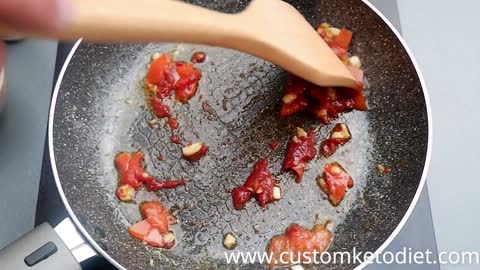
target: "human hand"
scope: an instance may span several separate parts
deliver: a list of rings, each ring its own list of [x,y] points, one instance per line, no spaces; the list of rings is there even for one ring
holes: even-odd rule
[[[40,31],[54,31],[60,28],[68,19],[70,15],[68,0],[0,0],[0,24],[4,24],[12,26],[16,29]],[[7,37],[0,37],[0,89],[2,88],[3,83],[2,79],[6,62],[6,46],[1,41],[1,39]]]

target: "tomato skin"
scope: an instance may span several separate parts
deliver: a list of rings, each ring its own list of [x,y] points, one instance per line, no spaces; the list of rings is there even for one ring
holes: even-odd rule
[[[129,227],[128,232],[134,237],[143,241],[146,236],[153,228],[151,224],[145,219]]]
[[[346,50],[350,47],[351,41],[352,41],[353,33],[347,29],[343,28],[340,32],[338,36],[334,39],[334,45],[338,47],[342,48]]]
[[[272,178],[271,174],[268,169],[268,159],[262,159],[255,164],[254,168],[249,176],[243,185],[234,188],[231,193],[234,207],[238,210],[242,209],[249,200],[253,197],[257,200],[258,204],[264,209],[268,203],[271,203],[276,200],[273,197],[273,189],[276,184],[276,180]]]
[[[156,215],[147,217],[147,221],[155,228],[158,229],[159,232],[163,234],[167,233],[169,228],[168,224],[168,220],[166,215],[162,214],[163,215]]]
[[[313,159],[316,155],[315,142],[316,134],[313,130],[307,133],[307,137],[300,137],[295,136],[287,145],[286,153],[283,164],[283,170],[287,170],[291,169],[295,171],[297,175],[296,182],[300,183],[302,179],[306,163]]]
[[[298,255],[316,252],[320,254],[326,250],[332,241],[333,237],[332,233],[326,228],[326,224],[322,225],[317,224],[310,231],[297,224],[293,224],[288,227],[283,235],[277,235],[272,238],[268,246],[267,253],[273,257],[269,265],[270,268],[281,266],[285,266],[294,263],[312,263],[312,260],[308,261],[308,258],[302,257],[299,258]],[[281,255],[287,253],[292,256],[283,256],[284,265],[282,264]],[[284,260],[290,260],[287,262]]]
[[[204,52],[195,52],[192,56],[191,58],[191,62],[194,63],[203,63],[206,59],[206,53]]]
[[[136,190],[140,190],[144,185],[148,191],[158,191],[162,189],[166,189],[173,188],[186,184],[184,180],[172,181],[168,181],[156,179],[148,174],[145,170],[143,163],[144,158],[144,154],[142,152],[138,152],[130,153],[124,152],[116,156],[115,160],[115,164],[117,168],[119,175],[119,187],[127,185],[131,187]],[[117,190],[117,196],[121,201],[124,197],[124,193],[120,192],[123,190]]]
[[[162,54],[159,58],[153,61],[150,65],[150,67],[147,76],[147,81],[152,84],[156,84],[161,83],[165,76],[165,72],[170,64],[173,60],[172,56],[168,54]]]
[[[295,100],[288,104],[282,103],[281,109],[280,112],[280,116],[284,117],[303,111],[308,107],[308,101],[305,97],[301,96],[298,96]]]
[[[325,165],[323,177],[319,179],[319,184],[321,189],[327,194],[332,205],[335,206],[339,205],[344,198],[348,189],[353,187],[353,180],[351,177],[340,164],[335,162]]]
[[[351,138],[351,134],[348,128],[345,124],[339,123],[333,129],[330,134],[329,138],[328,138],[321,143],[321,147],[320,150],[321,154],[325,157],[328,157],[332,155],[337,150],[337,146],[342,145],[343,145],[348,142]],[[332,138],[332,137],[335,132],[339,132],[346,137],[342,137]],[[343,131],[343,126],[347,130]]]
[[[167,219],[169,222],[169,224],[174,224],[176,223],[176,219],[171,214],[168,210],[168,209],[163,206],[160,202],[154,201],[148,201],[141,204],[140,207],[141,214],[146,218],[153,216],[162,215],[166,215]]]
[[[194,84],[190,84],[185,87],[181,88],[177,88],[175,91],[175,96],[177,100],[183,103],[187,102],[187,101],[195,95],[197,90],[197,83],[192,83]]]
[[[231,195],[232,193],[232,197],[234,208],[238,210],[242,209],[245,205],[252,197],[252,192],[245,187],[243,186],[238,186],[233,189]]]
[[[176,62],[176,70],[179,76],[179,80],[177,82],[175,86],[175,96],[177,100],[183,103],[187,102],[190,98],[194,96],[197,90],[198,84],[203,74],[191,64],[183,62]]]
[[[132,187],[136,190],[139,190],[141,187],[141,182],[137,179],[137,175],[143,171],[143,165],[142,163],[144,155],[140,152],[129,154],[131,153],[122,153],[118,155],[115,159],[115,164],[119,173],[119,185],[128,185]]]
[[[165,242],[164,239],[163,235],[161,233],[158,229],[153,229],[148,232],[148,234],[144,236],[143,242],[146,244],[153,247],[160,248],[164,247]]]
[[[282,105],[280,111],[280,116],[284,117],[290,115],[291,115],[304,110],[308,107],[308,100],[304,97],[304,93],[307,88],[309,84],[308,82],[298,77],[293,75],[289,75],[284,91],[284,96],[289,95],[294,95],[297,97],[289,103],[282,102]]]
[[[198,83],[202,76],[201,72],[197,69],[191,64],[183,62],[177,62],[176,65],[176,70],[178,74],[180,77],[176,84],[177,89],[183,89],[190,85]]]
[[[179,125],[178,121],[174,118],[172,118],[170,117],[167,121],[168,126],[172,129],[178,129]]]
[[[157,117],[160,118],[171,117],[171,115],[169,107],[167,105],[163,104],[161,100],[157,98],[151,98],[151,103],[152,109]]]
[[[166,248],[168,249],[172,247],[174,243],[170,242],[166,243],[164,237],[165,234],[169,233],[169,225],[176,223],[176,219],[161,203],[154,201],[148,201],[140,204],[140,210],[145,219],[131,226],[128,231],[132,236],[151,246],[159,248]]]
[[[181,142],[181,141],[180,137],[173,135],[175,136],[171,136],[170,139],[172,143],[176,144],[180,144]]]
[[[328,37],[322,36],[326,42],[340,59],[343,59],[347,54],[348,49],[350,46],[351,41],[353,36],[352,32],[344,28],[343,27],[337,37],[335,37],[333,41],[329,40],[328,41]]]

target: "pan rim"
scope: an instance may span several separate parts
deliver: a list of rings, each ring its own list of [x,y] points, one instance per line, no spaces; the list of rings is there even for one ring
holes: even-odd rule
[[[403,38],[398,31],[388,19],[372,4],[367,0],[361,1],[377,14],[390,29],[401,43],[414,67],[420,82],[425,101],[427,116],[428,127],[427,146],[426,156],[422,173],[421,179],[414,196],[405,214],[391,234],[373,254],[370,258],[353,269],[359,270],[372,263],[397,236],[411,215],[416,205],[425,186],[427,176],[430,165],[432,151],[433,133],[433,125],[430,99],[423,75],[415,58],[412,52]],[[65,194],[59,177],[56,164],[53,140],[53,133],[55,110],[59,91],[66,71],[75,53],[83,39],[79,39],[75,43],[64,63],[58,76],[55,86],[50,107],[48,127],[48,146],[52,170],[55,182],[61,199],[70,217],[78,229],[93,248],[118,269],[126,270],[126,268],[120,264],[98,245],[82,225],[71,207]]]

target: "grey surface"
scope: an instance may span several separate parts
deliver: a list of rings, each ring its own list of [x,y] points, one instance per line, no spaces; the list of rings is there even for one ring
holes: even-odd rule
[[[0,117],[0,211],[2,218],[0,225],[0,248],[32,229],[34,219],[40,170],[43,154],[50,97],[51,91],[56,50],[56,42],[48,41],[22,41],[10,45],[8,54],[9,62],[7,69],[7,84],[8,98],[5,110]]]
[[[4,249],[0,250],[0,261],[2,265],[2,269],[11,270],[48,270],[52,269],[73,270],[81,270],[80,266],[75,259],[68,248],[49,224],[45,223],[39,226],[13,243],[9,245]],[[51,242],[56,246],[57,251],[44,260],[37,263],[31,266],[27,266],[24,259],[38,249],[49,242]]]
[[[396,252],[403,251],[404,247],[408,250],[410,248],[414,251],[431,251],[435,254],[437,254],[437,249],[434,228],[432,220],[430,205],[429,200],[429,196],[426,185],[410,217],[398,235],[385,250],[385,252]],[[390,21],[400,32],[402,30],[400,23],[397,2],[394,0],[371,0],[370,2],[376,6]],[[379,263],[367,266],[365,269],[370,270],[396,269],[429,270],[439,269],[440,265],[436,264],[429,265],[409,264],[399,265],[401,264],[387,265]]]
[[[480,37],[478,33],[480,1],[473,0],[451,1],[421,0],[401,0],[400,5],[400,13],[405,36],[418,60],[425,76],[431,98],[434,123],[434,133],[433,154],[428,184],[431,199],[433,218],[435,226],[439,251],[478,251],[480,240],[479,226],[480,222],[479,206],[480,172],[478,164],[480,157],[480,145],[478,141],[478,101],[480,97],[480,78],[479,73],[480,51]],[[478,269],[479,265],[444,265],[441,269]],[[444,33],[452,33],[454,37],[450,35]]]

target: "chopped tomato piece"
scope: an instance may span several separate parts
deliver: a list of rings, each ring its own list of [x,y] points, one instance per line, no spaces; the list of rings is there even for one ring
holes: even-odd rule
[[[161,83],[165,76],[165,72],[170,64],[173,60],[172,56],[168,54],[162,54],[159,58],[153,61],[150,65],[150,67],[147,76],[147,81],[152,84],[156,84]]]
[[[175,96],[177,100],[183,103],[184,103],[194,96],[197,90],[197,84],[190,84],[185,87],[181,88],[177,88],[175,93],[177,94]]]
[[[186,102],[196,94],[199,82],[202,76],[201,70],[195,68],[192,63],[187,63],[182,61],[174,62],[172,56],[168,54],[163,54],[151,63],[144,86],[149,92],[150,103],[153,111],[158,118],[171,117],[170,111],[167,105],[163,104],[162,100],[171,96],[172,91],[175,91],[175,95],[176,99],[182,102]],[[169,125],[174,129],[178,127],[174,120],[170,120]],[[196,61],[202,61],[202,54],[200,53],[195,56]]]
[[[352,42],[353,33],[347,29],[343,28],[338,35],[338,36],[335,37],[334,42],[334,46],[336,46],[344,49],[347,50],[350,46],[351,40]]]
[[[185,62],[179,61],[180,62],[176,62],[176,70],[180,78],[176,85],[177,88],[184,88],[192,84],[196,83],[200,80],[202,76],[201,72],[197,69],[191,64]]]
[[[314,252],[321,254],[328,248],[332,241],[333,235],[327,228],[328,222],[324,225],[315,225],[312,230],[307,230],[296,224],[293,224],[287,228],[284,234],[275,236],[271,240],[268,247],[268,254],[273,257],[269,266],[270,268],[289,265],[295,263],[311,263],[311,258],[304,257],[302,254],[314,254]],[[290,256],[281,256],[286,254]],[[287,262],[286,260],[292,260]]]
[[[171,116],[167,121],[168,126],[172,129],[178,129],[179,126],[178,122],[175,118],[171,118]]]
[[[142,152],[128,153],[125,152],[118,155],[115,159],[115,164],[119,173],[119,190],[117,190],[117,195],[120,200],[125,199],[126,191],[130,192],[127,187],[129,186],[138,191],[142,187],[142,183],[150,191],[158,191],[162,189],[174,188],[181,185],[185,185],[185,181],[181,180],[177,181],[172,181],[158,180],[146,173],[143,163],[144,155]]]
[[[128,231],[132,236],[151,246],[161,248],[165,248],[169,249],[173,247],[175,239],[173,232],[169,231],[169,225],[176,223],[176,219],[161,203],[154,201],[150,201],[140,204],[140,210],[145,219],[131,226]]]
[[[304,170],[307,162],[308,162],[314,158],[316,154],[315,143],[315,139],[316,135],[314,131],[311,131],[307,133],[301,128],[297,128],[297,134],[293,138],[288,144],[286,153],[283,164],[283,169],[288,170],[290,169],[295,171],[297,175],[296,182],[300,183],[303,176]]]
[[[146,218],[153,216],[163,215],[167,216],[168,224],[173,225],[171,224],[176,224],[177,222],[174,216],[169,212],[167,208],[163,206],[160,202],[154,201],[149,201],[142,203],[140,206],[140,210],[143,216]]]
[[[280,112],[280,114],[282,117],[286,116],[302,111],[306,109],[308,105],[308,100],[303,96],[306,89],[309,83],[302,79],[294,75],[290,75],[287,80],[286,86],[285,87],[283,100]]]
[[[163,206],[158,203],[148,202],[150,203],[146,203],[141,206],[141,210],[142,214],[146,217],[151,226],[159,230],[159,232],[163,234],[168,232],[169,230],[168,212]],[[158,207],[155,207],[151,205],[158,205]],[[144,205],[146,204],[147,206]]]
[[[327,36],[329,35],[322,34],[320,35],[331,48],[340,59],[342,59],[347,56],[346,55],[352,39],[353,33],[350,31],[344,28],[345,29],[341,29],[340,33],[332,40]]]
[[[192,56],[191,58],[191,62],[194,63],[203,63],[206,59],[206,53],[204,52],[195,52]]]
[[[232,191],[232,196],[234,207],[238,210],[243,208],[246,203],[253,197],[255,197],[260,206],[264,208],[267,204],[272,202],[275,200],[273,196],[273,190],[276,184],[276,180],[272,178],[272,177],[268,169],[268,159],[262,159],[256,163],[253,170],[243,185],[235,188]]]
[[[131,153],[121,153],[116,157],[115,162],[117,168],[119,172],[119,185],[128,185],[132,187],[136,190],[138,190],[141,188],[141,184],[138,179],[138,175],[142,173],[144,169],[142,163],[144,154],[140,152],[129,154]]]
[[[284,117],[287,116],[303,111],[308,107],[308,101],[305,97],[301,96],[297,96],[291,103],[285,104],[287,103],[282,103],[282,106],[280,112],[280,116]]]
[[[197,69],[191,64],[183,62],[176,62],[176,70],[179,76],[179,80],[177,82],[175,91],[176,95],[176,99],[182,102],[186,102],[189,99],[194,96],[197,90],[198,83],[202,76],[201,72]]]
[[[159,180],[147,174],[144,174],[138,178],[141,180],[141,181],[145,186],[148,191],[152,191],[155,192],[164,189],[169,189],[178,187],[186,184],[187,183],[183,180],[168,180],[170,181],[164,180]]]
[[[162,233],[157,229],[153,229],[151,230],[150,230],[143,240],[144,243],[148,245],[153,247],[160,248],[164,247],[165,242]]]
[[[241,186],[235,187],[232,191],[232,197],[234,208],[238,210],[243,208],[248,201],[252,198],[252,191],[243,185]]]
[[[328,157],[332,155],[336,150],[338,145],[342,145],[348,142],[351,138],[351,134],[348,128],[345,124],[341,123],[338,123],[334,128],[330,134],[329,138],[323,141],[321,145],[321,149],[320,150],[323,156]]]
[[[181,141],[180,137],[174,135],[173,137],[172,135],[170,139],[172,143],[176,144],[180,144],[181,142]]]
[[[131,226],[128,230],[129,234],[136,238],[140,240],[145,244],[154,247],[160,248],[164,247],[165,242],[162,234],[156,229],[145,219]]]
[[[153,110],[155,114],[158,118],[170,117],[171,115],[169,107],[167,105],[163,104],[161,100],[157,98],[151,98],[151,105]]]
[[[280,112],[280,116],[288,116],[306,110],[310,112],[324,124],[329,124],[331,119],[338,118],[338,114],[347,111],[354,110],[367,110],[366,98],[362,93],[364,86],[364,75],[362,70],[351,65],[346,65],[357,82],[357,84],[353,89],[349,89],[337,87],[320,87],[290,74],[286,84]],[[337,35],[326,30],[331,27],[327,24],[322,24],[317,31],[324,40],[344,63],[348,62],[347,52],[352,40],[352,32],[346,29],[342,29]]]
[[[128,230],[129,233],[134,237],[143,241],[148,233],[153,229],[152,225],[145,219],[131,226]]]
[[[353,187],[353,180],[350,176],[340,164],[337,163],[325,164],[324,172],[322,177],[317,178],[317,181],[321,189],[327,194],[330,201],[332,205],[337,206],[343,199],[348,189]]]
[[[174,87],[180,78],[180,76],[177,71],[175,62],[171,62],[173,63],[170,63],[165,72],[164,84],[168,86],[171,91],[172,89],[173,91]]]

